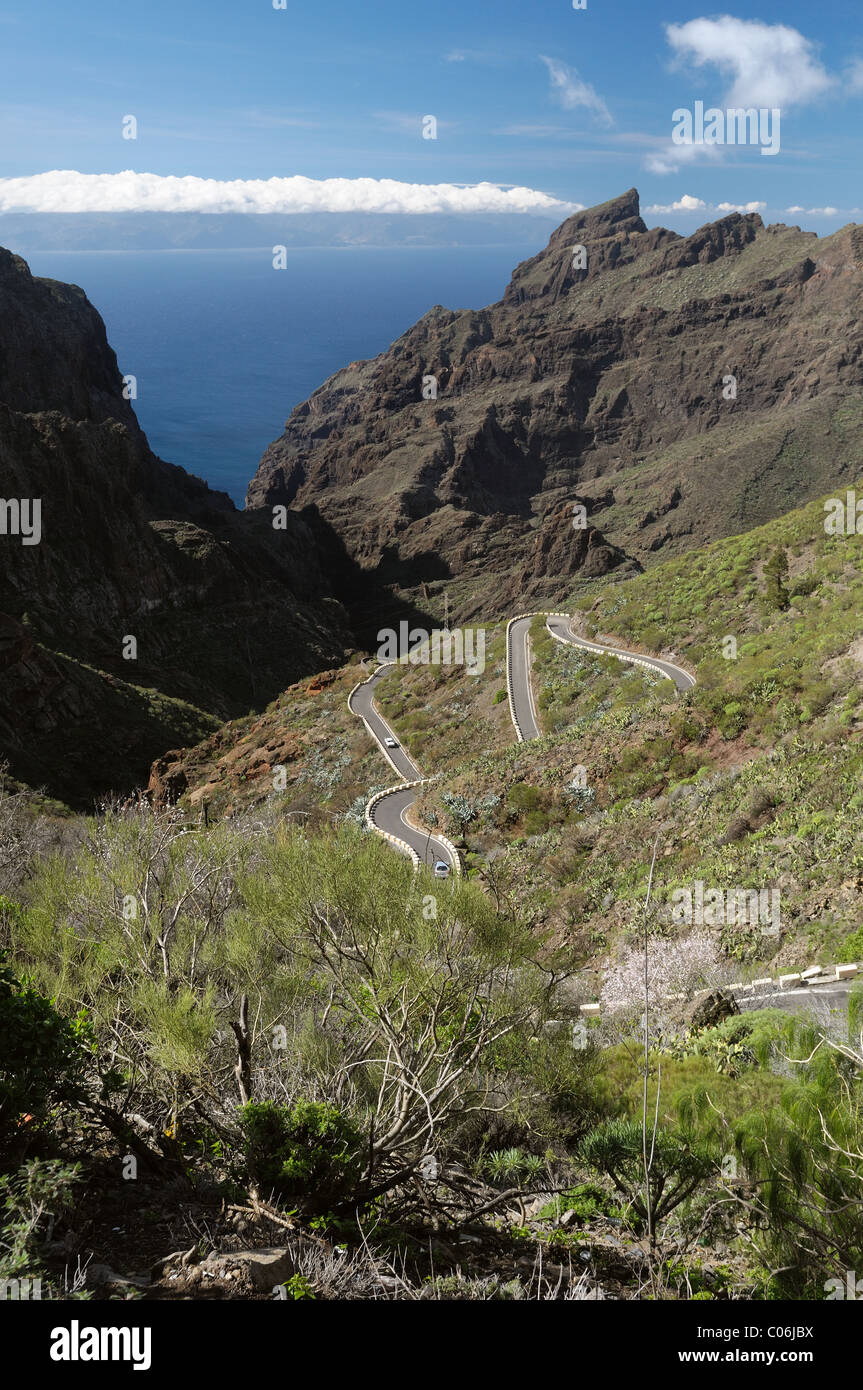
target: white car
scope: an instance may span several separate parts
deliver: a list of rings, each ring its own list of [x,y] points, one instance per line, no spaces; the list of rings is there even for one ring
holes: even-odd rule
[[[449,865],[443,861],[439,860],[434,863],[434,876],[438,878],[447,878],[450,872]]]
[[[398,743],[393,737],[387,736],[384,740],[385,746],[389,748],[398,748]]]

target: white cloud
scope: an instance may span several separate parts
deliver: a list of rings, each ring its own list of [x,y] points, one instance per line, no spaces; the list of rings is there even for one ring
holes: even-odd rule
[[[677,172],[684,166],[699,163],[718,163],[722,157],[722,147],[718,145],[697,143],[677,145],[669,138],[667,144],[657,152],[648,156],[645,161],[646,168],[651,172],[664,175]]]
[[[798,214],[802,213],[813,216],[835,216],[839,213],[839,209],[831,206],[806,208],[802,206],[796,205],[787,208],[784,210],[786,214]],[[851,209],[852,212],[857,210]]]
[[[510,187],[485,182],[473,185],[443,184],[412,184],[393,180],[368,178],[316,180],[297,175],[283,178],[222,181],[191,176],[162,176],[148,173],[86,174],[71,170],[56,170],[33,176],[0,179],[0,212],[142,212],[276,213],[283,214],[323,212],[409,214],[530,213],[566,216],[582,206],[562,201],[540,191],[520,186]]]
[[[722,202],[716,205],[716,209],[721,212],[760,213],[764,212],[767,207],[767,203],[763,201],[751,201],[744,204],[736,204],[728,202]]]
[[[541,55],[541,61],[546,64],[549,74],[552,96],[566,109],[587,108],[598,123],[608,126],[613,125],[613,118],[604,100],[591,85],[581,80],[576,70],[557,60]]]
[[[706,209],[707,205],[702,199],[683,194],[682,198],[669,205],[654,205],[645,209],[650,213],[664,213],[685,211],[692,212]]]
[[[684,195],[679,199],[668,205],[655,204],[646,209],[647,214],[667,214],[671,213],[708,211],[724,213],[732,212],[751,213],[762,213],[768,205],[764,202],[751,202],[744,204],[736,204],[728,202],[724,202],[717,204],[709,204],[699,198],[689,195]]]
[[[848,88],[852,93],[863,93],[863,58],[856,58],[846,69],[845,77]]]
[[[751,201],[743,203],[736,203],[725,201],[713,204],[691,195],[685,195],[669,204],[654,204],[643,209],[649,215],[660,215],[705,212],[711,214],[726,215],[731,212],[764,214],[768,205],[765,201]],[[857,208],[843,210],[833,206],[815,207],[805,207],[801,205],[795,205],[779,210],[785,215],[799,215],[833,217],[840,215],[854,216],[861,214],[861,209]]]
[[[837,83],[818,59],[814,44],[797,30],[782,24],[771,25],[757,20],[743,20],[725,14],[714,19],[700,18],[666,26],[667,40],[681,61],[689,60],[699,67],[712,64],[731,84],[724,98],[729,106],[783,107],[809,102],[833,88]]]

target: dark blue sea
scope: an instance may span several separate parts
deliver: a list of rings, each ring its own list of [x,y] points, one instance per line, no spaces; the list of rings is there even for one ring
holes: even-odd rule
[[[269,250],[122,252],[34,252],[26,257],[34,274],[79,284],[102,315],[123,372],[137,376],[136,412],[155,452],[229,493],[239,506],[265,447],[280,434],[291,410],[336,370],[353,360],[376,356],[436,303],[452,309],[483,307],[501,296],[515,264],[539,250],[539,245],[438,249],[403,248],[289,249],[287,270],[274,270]]]

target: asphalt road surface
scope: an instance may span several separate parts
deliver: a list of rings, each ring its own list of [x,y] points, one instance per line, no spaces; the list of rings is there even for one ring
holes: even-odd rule
[[[815,1019],[827,1031],[834,1031],[831,1027],[831,1011],[838,1010],[835,1029],[844,1035],[846,1028],[846,1013],[849,993],[854,982],[852,978],[821,985],[805,986],[789,989],[767,988],[755,995],[734,992],[741,1011],[774,1007],[790,1012],[805,1012]]]
[[[451,855],[444,845],[432,835],[411,826],[405,818],[405,814],[416,799],[416,789],[407,788],[391,794],[376,803],[372,812],[372,819],[379,828],[410,845],[418,855],[422,862],[432,865],[439,860],[452,865]],[[380,679],[392,669],[392,664],[381,668],[353,692],[349,704],[353,713],[364,718],[378,744],[403,780],[408,781],[419,780],[423,775],[401,746],[387,748],[384,741],[387,737],[396,738],[393,731],[374,706],[374,690]]]
[[[526,616],[514,622],[509,626],[507,659],[510,675],[510,687],[512,694],[512,707],[517,725],[525,742],[541,736],[535,708],[530,677],[530,664],[528,652],[528,637],[532,619]]]

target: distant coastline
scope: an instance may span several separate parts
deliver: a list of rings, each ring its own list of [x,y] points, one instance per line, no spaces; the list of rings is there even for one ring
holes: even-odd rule
[[[129,250],[270,250],[276,244],[290,249],[449,249],[474,247],[543,246],[556,225],[556,217],[536,214],[370,214],[316,213],[312,214],[154,213],[9,213],[0,214],[0,244],[25,255],[34,250],[107,252]]]

